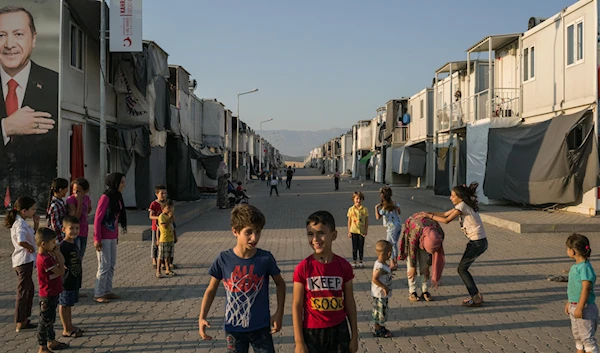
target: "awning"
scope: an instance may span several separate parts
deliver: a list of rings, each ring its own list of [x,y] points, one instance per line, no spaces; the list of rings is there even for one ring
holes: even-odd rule
[[[373,156],[374,152],[372,151],[365,156],[360,159],[359,162],[363,164],[367,164],[372,156]]]

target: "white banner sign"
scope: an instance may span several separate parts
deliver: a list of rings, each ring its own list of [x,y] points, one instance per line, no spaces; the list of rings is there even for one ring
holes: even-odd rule
[[[142,51],[142,0],[111,0],[110,13],[110,26],[109,30],[110,36],[110,52],[138,52]]]

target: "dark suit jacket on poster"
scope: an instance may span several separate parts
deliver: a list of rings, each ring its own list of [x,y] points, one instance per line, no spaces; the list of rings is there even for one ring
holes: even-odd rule
[[[12,204],[18,197],[25,196],[33,197],[37,202],[37,208],[45,211],[50,184],[57,174],[58,124],[58,73],[38,65],[32,61],[30,73],[23,101],[21,107],[28,106],[35,110],[50,113],[55,123],[54,128],[44,135],[30,135],[12,136],[6,146],[0,134],[0,195],[3,201],[7,186],[10,187],[11,198]],[[7,117],[2,85],[0,83],[0,119]]]

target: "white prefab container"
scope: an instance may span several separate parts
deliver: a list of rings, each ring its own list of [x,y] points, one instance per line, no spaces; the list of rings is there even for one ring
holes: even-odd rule
[[[522,40],[522,66],[528,65],[528,77],[523,77],[523,118],[538,118],[542,120],[565,113],[577,111],[591,104],[596,104],[597,99],[598,31],[599,2],[582,0],[566,8],[555,15],[524,33]],[[527,48],[527,61],[525,58]]]
[[[433,89],[427,88],[412,96],[409,100],[409,113],[411,117],[411,122],[409,125],[409,141],[406,143],[425,141],[429,135],[429,137],[433,137]]]
[[[203,123],[202,127],[203,137],[203,143],[210,147],[214,147],[223,148],[225,145],[224,137],[225,133],[225,108],[223,104],[213,99],[203,99],[203,109],[202,113],[203,117]],[[230,124],[228,131],[231,131]]]
[[[372,132],[371,121],[364,121],[359,124],[357,131],[357,145],[356,150],[372,150]]]

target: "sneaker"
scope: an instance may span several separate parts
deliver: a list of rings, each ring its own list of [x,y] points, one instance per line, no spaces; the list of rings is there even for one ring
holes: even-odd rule
[[[363,263],[361,261],[358,265],[359,268],[364,268],[365,267]]]

